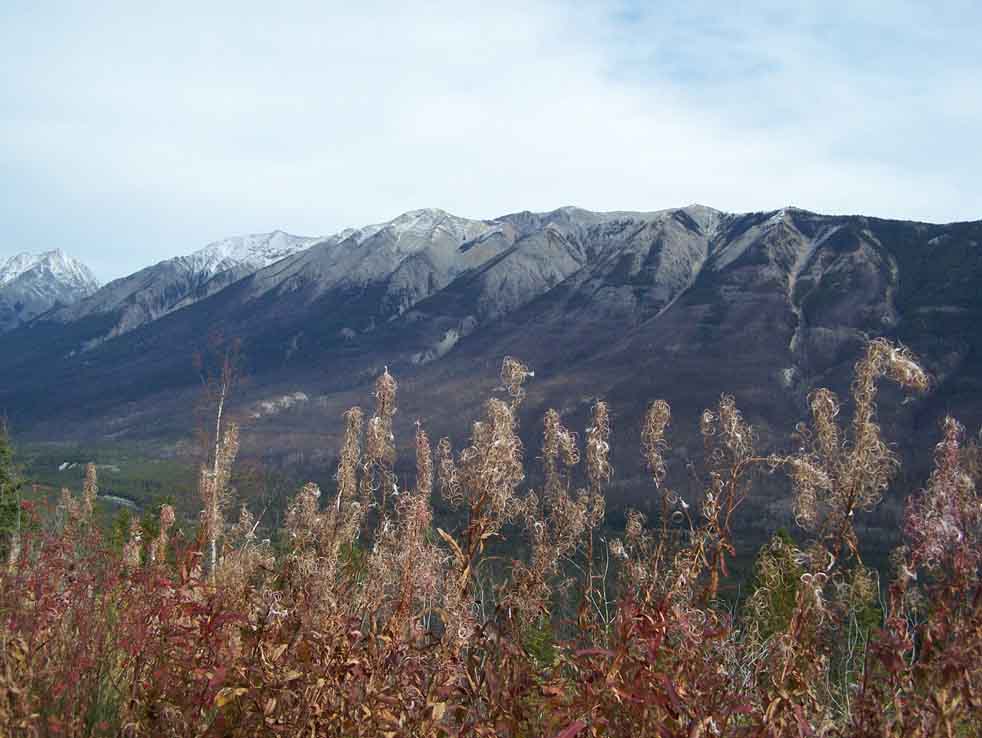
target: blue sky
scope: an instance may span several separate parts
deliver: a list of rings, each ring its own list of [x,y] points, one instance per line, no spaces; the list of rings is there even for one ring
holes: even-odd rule
[[[975,2],[496,2],[168,2],[151,11],[149,3],[31,3],[6,0],[0,9],[0,256],[59,247],[87,262],[105,280],[229,235],[279,229],[316,236],[431,205],[474,218],[574,204],[593,209],[655,209],[698,202],[733,211],[774,209],[790,203],[821,212],[856,213],[942,222],[982,218],[982,62],[977,51],[982,24],[982,4]]]

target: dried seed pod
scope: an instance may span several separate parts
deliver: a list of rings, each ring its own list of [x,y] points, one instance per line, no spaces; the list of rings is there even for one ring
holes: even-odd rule
[[[549,409],[544,416],[544,428],[542,452],[545,481],[545,490],[546,496],[552,498],[559,494],[563,488],[563,476],[560,472],[560,462],[567,467],[575,466],[579,461],[579,452],[576,435],[566,428],[562,423],[558,414],[555,410]]]
[[[443,499],[452,507],[458,507],[463,503],[463,497],[457,468],[453,455],[452,445],[448,438],[443,438],[438,442],[437,449],[438,478]]]
[[[129,537],[123,548],[122,557],[124,566],[131,570],[139,568],[141,561],[142,539],[142,530],[139,521],[134,519],[130,523]]]
[[[416,429],[416,494],[422,496],[428,501],[432,495],[433,481],[433,463],[432,452],[428,436],[417,420]]]
[[[522,402],[525,396],[524,384],[527,378],[534,376],[534,372],[527,366],[513,357],[508,356],[503,359],[500,376],[505,389],[512,399],[512,405],[517,406]]]
[[[586,430],[586,456],[587,476],[590,482],[591,489],[598,490],[612,478],[612,468],[609,461],[609,452],[610,428],[608,407],[606,403],[599,400],[593,404],[592,415],[592,426]]]
[[[649,407],[642,426],[642,448],[648,469],[651,474],[657,488],[664,480],[667,472],[664,457],[664,452],[667,447],[665,440],[665,432],[671,417],[671,410],[669,404],[663,400],[655,400]]]

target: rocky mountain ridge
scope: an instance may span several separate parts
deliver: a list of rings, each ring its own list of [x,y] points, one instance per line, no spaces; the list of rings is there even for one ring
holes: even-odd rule
[[[239,397],[253,451],[274,455],[299,444],[307,458],[331,459],[340,413],[350,404],[365,403],[372,378],[387,365],[409,388],[399,401],[405,423],[422,417],[438,432],[462,437],[482,398],[497,385],[496,368],[504,354],[522,357],[537,370],[527,406],[530,419],[554,405],[575,424],[593,397],[607,397],[623,433],[634,434],[646,401],[658,396],[672,402],[679,420],[678,450],[694,454],[692,419],[725,392],[733,393],[765,443],[777,443],[804,413],[804,399],[812,387],[829,385],[845,396],[852,367],[867,336],[884,335],[912,346],[938,379],[932,392],[884,419],[897,427],[897,443],[921,443],[933,434],[937,415],[953,409],[969,427],[982,423],[982,222],[937,225],[852,216],[826,216],[791,207],[767,213],[731,214],[695,205],[662,211],[598,213],[572,208],[474,221],[436,210],[414,211],[384,224],[343,231],[236,279],[210,286],[196,300],[81,351],[86,341],[115,324],[119,316],[90,314],[74,321],[41,319],[4,337],[9,350],[0,355],[0,406],[27,432],[39,438],[84,434],[103,438],[176,437],[188,431],[188,414],[199,383],[190,361],[215,330],[241,339],[250,380]]]

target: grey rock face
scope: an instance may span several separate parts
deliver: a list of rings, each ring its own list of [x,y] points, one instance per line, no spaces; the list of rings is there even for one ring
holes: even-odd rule
[[[258,272],[250,285],[249,293],[254,298],[270,293],[277,294],[302,293],[307,301],[312,301],[334,290],[359,289],[384,282],[389,283],[383,301],[386,310],[400,313],[419,300],[442,288],[471,261],[473,257],[459,257],[460,246],[488,230],[488,223],[456,217],[439,210],[419,210],[406,213],[391,221],[337,234],[321,241],[304,252]]]

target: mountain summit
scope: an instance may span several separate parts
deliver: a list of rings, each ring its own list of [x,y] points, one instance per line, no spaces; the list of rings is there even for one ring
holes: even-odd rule
[[[203,274],[214,274],[236,268],[251,268],[255,270],[265,267],[306,248],[319,240],[315,238],[295,236],[276,229],[274,232],[231,237],[211,243],[183,259],[195,269]]]
[[[87,266],[58,249],[37,254],[21,253],[0,262],[0,332],[14,328],[57,305],[69,305],[95,292],[99,287],[98,281]]]

